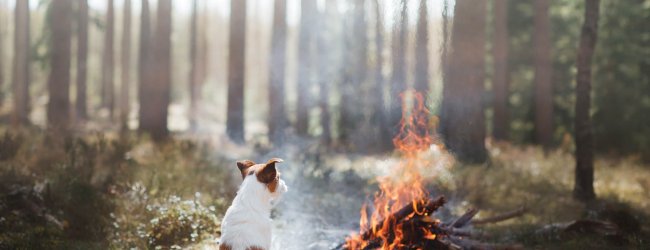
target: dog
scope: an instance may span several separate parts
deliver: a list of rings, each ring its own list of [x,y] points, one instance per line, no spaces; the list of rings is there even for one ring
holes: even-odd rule
[[[276,167],[276,163],[280,163],[284,160],[277,158],[273,158],[263,164],[257,164],[252,161],[247,160],[237,162],[237,166],[240,170],[243,181],[231,205],[227,210],[222,222],[221,229],[222,234],[220,243],[219,250],[270,250],[272,238],[272,221],[270,217],[272,207],[277,203],[282,194],[286,193],[289,190],[284,181],[280,178],[280,174]]]

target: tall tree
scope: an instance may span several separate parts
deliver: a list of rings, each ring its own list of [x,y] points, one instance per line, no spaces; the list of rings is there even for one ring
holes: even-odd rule
[[[317,2],[314,0],[301,0],[301,13],[300,26],[298,60],[299,61],[297,90],[298,94],[296,121],[296,132],[300,135],[307,135],[309,124],[309,113],[312,103],[311,91],[313,80],[313,51],[315,27]]]
[[[30,61],[31,56],[30,49],[30,19],[29,0],[16,0],[15,7],[14,49],[13,66],[13,88],[14,110],[12,116],[12,125],[17,126],[29,124],[30,101],[29,88],[31,78]]]
[[[406,90],[407,86],[406,79],[406,71],[405,67],[406,63],[406,43],[408,24],[408,17],[407,0],[402,0],[398,9],[396,21],[393,33],[392,50],[392,72],[390,90],[390,100],[389,125],[391,128],[391,138],[395,136],[397,126],[401,117],[403,103],[399,95]]]
[[[79,0],[78,2],[77,33],[77,73],[76,82],[77,86],[76,99],[76,118],[83,120],[88,118],[87,105],[87,74],[88,40],[88,24],[89,20],[88,11],[88,4],[87,0]]]
[[[495,140],[508,140],[509,116],[508,108],[509,86],[509,32],[507,24],[508,20],[508,0],[494,0],[494,31],[493,50],[494,72],[492,81],[493,85],[494,98],[493,103],[494,114],[493,119],[493,128],[492,135]]]
[[[148,88],[147,97],[151,101],[146,102],[145,112],[149,112],[148,119],[144,125],[147,130],[155,140],[159,141],[167,138],[168,134],[167,125],[168,113],[168,109],[170,101],[171,81],[171,58],[172,4],[171,0],[159,0],[158,3],[155,34],[152,43],[153,50],[151,54],[152,59],[150,71],[147,75],[151,78],[147,84]]]
[[[319,89],[320,126],[322,130],[321,139],[322,143],[326,145],[331,145],[332,141],[332,133],[330,105],[330,97],[332,90],[330,83],[333,82],[335,76],[339,70],[337,62],[338,58],[335,49],[331,44],[335,41],[330,39],[337,36],[334,28],[338,22],[327,22],[333,18],[337,18],[339,2],[336,0],[326,1],[325,9],[319,14],[318,23],[317,44],[317,51],[318,59],[316,68],[321,69],[316,72]]]
[[[370,99],[372,100],[373,113],[371,117],[371,122],[377,125],[378,133],[376,137],[377,149],[381,151],[389,150],[392,146],[392,138],[389,136],[390,132],[390,126],[385,106],[384,93],[385,83],[383,71],[384,61],[383,53],[385,48],[384,43],[384,26],[382,8],[380,0],[374,0],[375,14],[375,46],[374,85],[372,89],[374,98]]]
[[[415,81],[414,86],[415,90],[421,93],[426,98],[429,94],[429,75],[428,30],[428,14],[426,0],[421,0],[419,8],[419,14],[417,22],[416,44],[415,53],[415,59],[416,63],[415,68]]]
[[[368,45],[367,34],[367,27],[365,11],[365,0],[358,0],[353,3],[352,13],[348,20],[352,22],[347,28],[345,38],[344,64],[342,84],[339,90],[341,92],[339,136],[339,140],[344,144],[353,147],[360,145],[353,145],[352,135],[356,133],[361,124],[360,122],[363,118],[362,108],[363,104],[360,97],[363,96],[363,85],[367,75],[367,64],[368,54],[367,49]]]
[[[120,121],[123,130],[128,130],[128,120],[130,108],[130,99],[131,75],[130,77],[131,69],[131,0],[125,0],[124,3],[123,29],[121,59],[122,60],[121,65],[122,69],[121,72],[120,107]]]
[[[247,0],[231,0],[231,18],[230,25],[229,48],[228,82],[229,82],[228,93],[227,114],[226,131],[230,139],[237,143],[243,143],[245,139],[244,123],[245,73],[245,56],[246,32]]]
[[[70,114],[70,99],[69,92],[70,86],[71,44],[71,0],[53,0],[49,17],[49,24],[52,30],[51,45],[50,68],[50,73],[48,83],[49,100],[47,108],[47,113],[48,127],[57,130],[62,131],[68,130]]]
[[[196,127],[197,111],[198,108],[197,97],[200,93],[199,92],[199,82],[198,55],[197,47],[198,33],[198,23],[197,19],[198,11],[198,0],[192,0],[192,8],[190,26],[190,51],[189,56],[190,61],[189,82],[190,103],[189,108],[189,115],[190,127],[193,131]]]
[[[151,21],[149,7],[149,0],[142,0],[141,3],[139,48],[138,69],[138,93],[139,109],[138,113],[139,125],[139,130],[142,132],[147,132],[150,128],[146,127],[152,122],[149,122],[151,113],[147,108],[151,106],[149,103],[150,99],[144,93],[150,89],[150,84],[151,52],[151,32],[150,23]]]
[[[101,90],[102,100],[102,108],[108,108],[111,120],[113,118],[114,106],[114,30],[114,0],[107,0],[107,9],[106,24],[104,40],[104,48],[102,60],[102,86]]]
[[[447,74],[445,78],[442,113],[442,131],[446,144],[451,152],[455,153],[459,160],[470,163],[481,163],[486,161],[487,155],[484,142],[485,138],[485,121],[482,97],[484,90],[485,67],[484,62],[486,33],[485,29],[487,1],[457,0],[455,10],[452,32],[451,53],[448,59]]]
[[[574,197],[580,200],[585,201],[591,200],[596,197],[593,186],[594,176],[594,168],[593,137],[590,113],[591,99],[591,89],[592,59],[597,41],[598,36],[599,0],[585,0],[586,3],[585,8],[584,22],[582,27],[577,57],[577,75],[575,117],[574,123],[576,143],[576,149],[575,153],[576,163],[574,190]]]
[[[269,103],[270,113],[268,118],[269,126],[269,131],[270,141],[275,144],[281,144],[284,137],[284,133],[287,123],[284,94],[285,90],[285,77],[287,28],[286,15],[286,0],[275,0],[274,7],[273,28],[271,46],[271,54],[269,63],[270,67],[269,82]]]
[[[534,83],[535,101],[535,129],[536,141],[546,149],[551,147],[553,135],[553,95],[551,53],[550,28],[549,7],[550,1],[544,0],[534,0],[534,32],[533,32],[535,71]]]
[[[3,11],[0,15],[0,110],[3,106],[4,102],[4,94],[3,87],[5,83],[4,60],[5,55],[4,52],[4,38],[9,36],[6,32],[6,25],[8,22],[7,17],[6,19],[7,14],[4,10],[8,9],[6,1],[2,1],[0,7]]]

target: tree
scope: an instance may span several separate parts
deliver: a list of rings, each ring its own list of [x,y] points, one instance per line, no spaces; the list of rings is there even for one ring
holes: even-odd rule
[[[71,4],[70,0],[53,0],[51,4],[51,12],[49,16],[49,25],[51,25],[52,35],[51,39],[50,74],[48,80],[49,101],[47,107],[47,119],[49,128],[60,131],[66,131],[69,125],[70,111],[70,102],[69,91],[70,87],[71,43]]]
[[[426,0],[421,0],[419,8],[419,14],[417,22],[416,44],[415,53],[415,78],[414,89],[422,94],[426,98],[429,94],[430,87],[429,86],[429,75],[428,30],[428,17]]]
[[[576,199],[584,201],[592,200],[596,197],[593,186],[594,176],[594,170],[593,135],[590,115],[591,99],[591,75],[592,59],[597,41],[599,12],[599,0],[585,0],[586,4],[585,9],[585,16],[583,26],[581,32],[577,58],[576,95],[575,117],[574,124],[576,143],[576,149],[575,153],[576,165],[574,189],[573,194]]]
[[[131,67],[131,0],[125,0],[124,3],[123,32],[122,41],[121,68],[122,66],[121,75],[120,104],[120,120],[123,130],[128,130],[128,119],[130,107],[130,85],[131,77],[130,79]]]
[[[30,52],[30,21],[29,0],[16,0],[15,17],[14,39],[13,78],[13,88],[14,110],[12,116],[12,125],[18,126],[30,123],[29,122],[30,100],[29,89],[31,75],[30,64],[31,53]]]
[[[494,114],[493,119],[493,128],[492,135],[495,140],[508,140],[509,122],[508,102],[509,92],[509,69],[508,65],[509,61],[509,32],[507,23],[508,21],[508,5],[507,0],[494,0],[494,31],[493,50],[494,72],[492,81],[493,85],[494,98],[493,103]]]
[[[151,52],[150,54],[151,46],[151,36],[149,4],[149,0],[141,0],[141,7],[140,35],[139,39],[138,80],[138,93],[139,109],[138,113],[139,125],[139,130],[142,132],[146,132],[150,129],[147,125],[151,124],[149,116],[152,114],[148,112],[147,108],[151,106],[149,103],[150,99],[145,96],[145,92],[150,88],[150,82]]]
[[[441,129],[447,146],[457,157],[461,161],[469,163],[481,163],[486,161],[487,155],[484,142],[485,138],[485,121],[482,97],[484,90],[485,67],[484,63],[485,47],[485,37],[486,1],[456,0],[454,19],[452,30],[451,52],[446,69],[441,122]]]
[[[553,96],[552,73],[551,50],[550,29],[549,6],[550,2],[546,0],[534,0],[534,29],[533,34],[535,66],[534,88],[535,98],[535,128],[536,142],[541,145],[547,150],[551,147],[553,136]]]
[[[334,61],[334,57],[335,53],[330,53],[333,49],[330,42],[327,38],[334,36],[331,27],[327,21],[329,17],[335,13],[339,2],[330,0],[327,3],[325,10],[319,13],[318,28],[320,31],[317,35],[317,54],[321,56],[318,57],[318,73],[316,71],[319,88],[320,125],[322,130],[321,139],[325,145],[331,145],[332,141],[331,126],[330,104],[329,102],[331,89],[329,83],[332,82],[332,77],[335,73],[336,69]]]
[[[397,132],[396,128],[401,118],[402,108],[402,101],[399,97],[400,94],[405,91],[407,87],[406,78],[406,71],[405,67],[406,63],[406,40],[408,25],[408,15],[407,2],[406,0],[402,0],[399,9],[397,19],[393,33],[392,52],[392,73],[390,89],[390,98],[389,125],[391,128],[391,138],[395,136]]]
[[[190,127],[193,131],[197,125],[196,123],[198,104],[199,86],[199,82],[198,55],[197,47],[198,31],[197,25],[198,0],[192,0],[192,8],[190,26],[190,51],[189,55],[190,59],[189,84],[190,101],[189,110],[189,115]]]
[[[228,79],[229,86],[228,93],[226,131],[230,139],[237,143],[243,143],[245,134],[244,127],[244,103],[245,91],[244,87],[245,83],[245,54],[246,32],[247,0],[231,0],[231,14],[230,29],[229,46]]]
[[[101,90],[102,98],[102,108],[108,108],[110,114],[109,118],[112,119],[114,110],[114,64],[114,0],[107,0],[107,12],[105,33],[104,40],[104,48],[102,62],[102,86]]]
[[[269,126],[269,138],[272,143],[277,144],[281,144],[284,137],[284,131],[287,125],[287,122],[284,98],[285,86],[286,45],[287,26],[286,19],[286,0],[275,0],[274,9],[273,26],[270,62],[269,87],[269,103],[270,113],[268,118]]]
[[[8,34],[6,32],[6,24],[8,20],[6,18],[6,14],[0,16],[0,109],[2,109],[4,102],[4,94],[3,87],[5,83],[4,64],[4,37],[8,37]],[[2,2],[2,9],[7,8],[7,3],[3,1]]]
[[[376,20],[375,25],[375,62],[374,69],[375,79],[374,78],[373,96],[376,98],[372,98],[373,113],[371,117],[371,122],[377,125],[378,131],[376,138],[377,147],[379,151],[389,150],[392,146],[392,138],[389,136],[390,132],[390,126],[385,108],[384,93],[385,84],[383,72],[384,58],[383,54],[384,48],[384,25],[381,5],[379,0],[375,0],[374,4],[375,10],[375,16]]]
[[[312,87],[313,79],[312,71],[313,69],[313,57],[314,31],[315,24],[316,20],[315,16],[317,12],[316,0],[301,0],[301,12],[298,57],[299,64],[298,67],[298,80],[297,89],[298,95],[296,121],[296,132],[300,135],[308,135],[309,119],[309,113],[312,103],[311,104],[312,97],[310,92]]]
[[[77,34],[77,50],[77,76],[76,82],[77,86],[76,99],[76,117],[79,119],[84,120],[88,118],[87,105],[87,76],[88,30],[88,24],[89,20],[88,11],[88,4],[87,0],[81,0],[76,3],[78,3]]]
[[[362,111],[363,104],[361,96],[364,96],[363,91],[363,85],[367,75],[368,41],[366,32],[367,26],[365,12],[365,0],[358,0],[353,3],[352,13],[350,16],[351,25],[344,26],[344,43],[345,47],[344,56],[344,63],[342,84],[339,90],[341,92],[339,136],[339,140],[344,144],[355,147],[360,145],[353,145],[352,135],[358,132],[360,121],[364,119]]]

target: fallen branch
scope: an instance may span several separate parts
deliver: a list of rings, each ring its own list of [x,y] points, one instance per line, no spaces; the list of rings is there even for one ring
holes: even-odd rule
[[[472,224],[476,225],[492,223],[495,223],[507,220],[513,218],[518,217],[526,213],[528,209],[524,206],[523,206],[519,208],[518,209],[501,214],[495,216],[482,219],[479,219],[473,220]]]
[[[473,217],[477,214],[479,210],[475,208],[470,208],[461,216],[454,221],[451,225],[452,228],[461,228],[467,225],[472,221]]]

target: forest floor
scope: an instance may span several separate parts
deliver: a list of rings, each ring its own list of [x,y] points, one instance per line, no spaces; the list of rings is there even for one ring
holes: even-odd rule
[[[234,165],[235,160],[248,159],[263,161],[273,156],[286,159],[280,169],[290,190],[273,214],[275,224],[274,249],[328,249],[343,241],[348,234],[358,230],[359,208],[378,189],[376,177],[382,175],[400,159],[396,154],[370,155],[333,152],[310,140],[295,140],[282,148],[269,148],[260,143],[243,146],[232,145],[221,139],[209,139],[205,136],[176,135],[173,140],[157,145],[134,134],[124,136],[90,133],[67,139],[37,131],[24,131],[0,136],[0,249],[126,249],[134,247],[141,249],[182,247],[199,248],[213,245],[219,230],[219,220],[232,199],[241,180]],[[480,209],[479,218],[484,218],[525,206],[529,212],[517,218],[497,223],[473,227],[483,242],[521,244],[527,248],[548,249],[648,249],[650,242],[648,223],[650,215],[650,166],[634,158],[597,157],[595,189],[600,199],[587,205],[574,201],[571,196],[574,164],[572,156],[563,149],[546,153],[536,147],[489,143],[491,163],[478,166],[461,165],[433,146],[430,153],[435,163],[427,174],[431,195],[444,194],[451,200],[436,216],[443,220],[473,207]],[[624,238],[615,240],[599,234],[583,232],[565,233],[553,230],[553,225],[584,218],[610,221],[617,224],[625,233]]]

